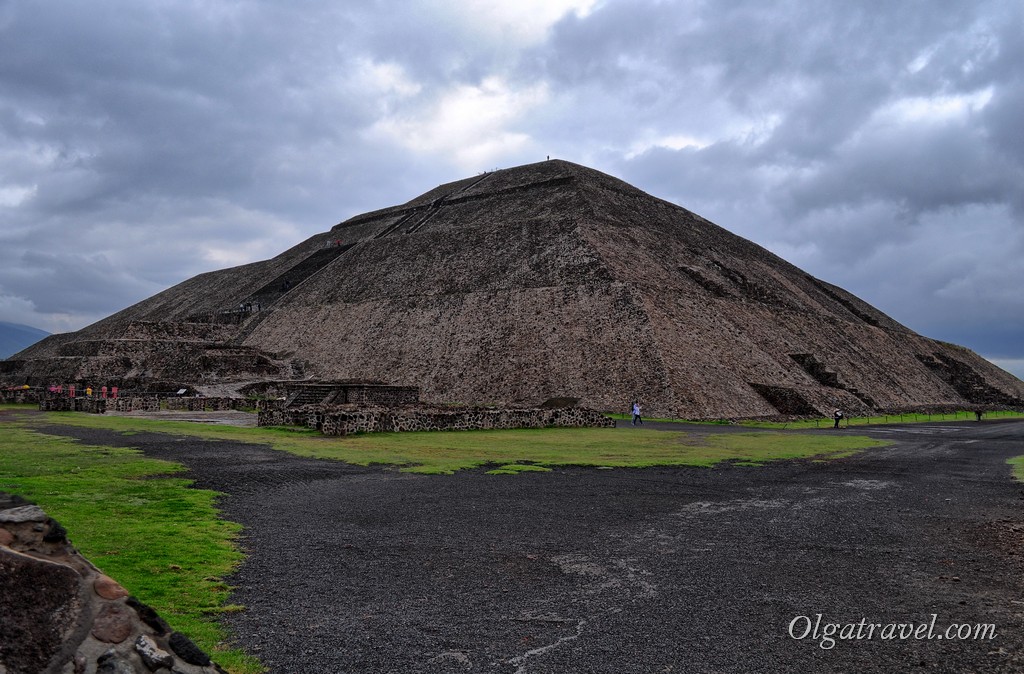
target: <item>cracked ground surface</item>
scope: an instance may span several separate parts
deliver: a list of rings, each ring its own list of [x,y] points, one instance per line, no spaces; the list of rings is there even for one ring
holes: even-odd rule
[[[674,468],[629,470],[566,469],[502,477],[469,470],[449,476],[419,476],[292,456],[260,446],[149,434],[127,436],[60,426],[45,430],[93,442],[136,446],[151,456],[184,462],[198,486],[225,492],[220,504],[227,518],[245,525],[242,544],[249,557],[229,582],[238,587],[231,601],[247,608],[226,618],[239,643],[276,672],[502,672],[766,672],[1021,671],[1024,667],[1024,581],[1024,488],[1011,479],[1006,459],[1024,453],[1024,422],[887,427],[855,432],[896,440],[896,444],[832,462],[786,461],[759,467]],[[795,617],[829,623],[929,623],[934,613],[936,634],[952,623],[994,623],[998,635],[992,640],[870,639],[839,641],[829,650],[811,636],[797,641],[788,632]]]

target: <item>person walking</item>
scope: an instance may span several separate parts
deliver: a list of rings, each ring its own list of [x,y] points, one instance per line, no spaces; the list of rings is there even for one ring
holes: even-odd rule
[[[840,422],[843,417],[843,413],[839,409],[835,409],[833,416],[834,420],[834,428],[836,429],[840,428]]]
[[[642,425],[643,424],[641,416],[641,408],[638,402],[634,401],[632,405],[632,425],[635,426],[638,424]]]

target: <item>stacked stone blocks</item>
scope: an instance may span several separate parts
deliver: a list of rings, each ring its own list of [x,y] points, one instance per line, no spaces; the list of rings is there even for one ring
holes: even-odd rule
[[[172,411],[222,411],[251,409],[255,406],[253,401],[245,398],[213,397],[177,397],[164,399],[163,404],[164,409]]]
[[[245,398],[205,397],[160,398],[155,396],[136,396],[113,398],[98,398],[55,396],[50,396],[39,400],[39,411],[75,411],[96,413],[115,412],[154,412],[163,409],[170,411],[212,411],[247,410],[254,408],[254,402]]]
[[[7,390],[0,390],[0,403],[7,404],[35,404],[47,396],[47,392],[36,388],[25,389],[18,388]]]
[[[420,388],[415,386],[398,386],[375,383],[318,382],[314,383],[291,384],[287,386],[288,394],[285,403],[285,407],[297,407],[314,404],[329,406],[350,404],[354,405],[391,407],[416,404],[420,402]]]
[[[98,414],[102,414],[106,412],[108,402],[113,402],[109,399],[80,397],[75,398],[60,396],[51,396],[39,400],[39,411],[72,411]]]
[[[258,426],[304,426],[317,429],[326,435],[342,436],[357,433],[380,432],[439,431],[558,427],[614,427],[615,421],[594,410],[580,407],[553,409],[528,408],[442,407],[419,406],[399,407],[340,407],[306,406],[288,409],[280,405],[265,404],[260,406],[258,414]]]
[[[107,400],[107,410],[119,412],[152,411],[158,411],[160,408],[161,399],[155,396],[131,396]]]

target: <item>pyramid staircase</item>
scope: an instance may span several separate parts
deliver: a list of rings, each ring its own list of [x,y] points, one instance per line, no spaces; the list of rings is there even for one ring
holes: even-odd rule
[[[849,386],[841,381],[838,372],[830,369],[812,354],[800,353],[789,356],[803,368],[805,372],[823,386],[848,392],[869,407],[873,409],[877,407],[875,401],[869,396],[860,392],[857,388]]]

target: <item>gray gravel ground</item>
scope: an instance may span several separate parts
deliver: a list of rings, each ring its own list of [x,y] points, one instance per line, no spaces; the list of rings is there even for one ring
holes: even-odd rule
[[[471,470],[450,476],[417,476],[291,456],[259,446],[143,434],[129,436],[65,427],[48,429],[85,440],[141,447],[147,455],[184,462],[199,486],[222,491],[225,516],[244,525],[247,560],[231,581],[238,588],[232,600],[248,609],[227,619],[240,644],[278,673],[389,672],[459,672],[536,673],[1024,671],[1023,487],[1011,480],[1006,458],[1024,453],[1024,423],[964,422],[855,430],[898,443],[832,462],[788,461],[767,466],[628,470],[569,469],[495,477]],[[792,620],[798,636],[819,613],[823,623],[877,623],[929,623],[936,614],[934,636],[953,623],[994,623],[998,637],[990,640],[888,639],[844,640],[825,650],[822,639],[790,637]]]

